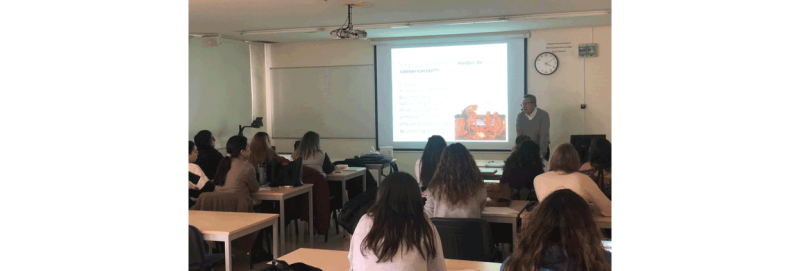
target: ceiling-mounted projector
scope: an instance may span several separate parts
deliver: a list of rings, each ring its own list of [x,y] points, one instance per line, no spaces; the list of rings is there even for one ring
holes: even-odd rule
[[[352,24],[351,15],[352,4],[348,4],[348,16],[346,24],[348,26],[343,26],[330,32],[333,39],[367,39],[367,31],[354,29]]]
[[[331,31],[331,35],[333,39],[367,39],[367,32],[363,30],[345,29],[339,29]]]

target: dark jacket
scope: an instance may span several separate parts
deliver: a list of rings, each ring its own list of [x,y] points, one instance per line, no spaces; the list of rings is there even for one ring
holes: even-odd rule
[[[224,157],[222,154],[211,146],[197,146],[198,150],[198,157],[195,163],[200,167],[209,179],[214,179],[216,176],[217,168],[219,164]]]
[[[508,184],[510,188],[519,189],[525,187],[530,189],[533,188],[533,179],[540,174],[544,173],[543,168],[539,167],[533,167],[535,168],[514,169],[504,170],[502,175],[500,179],[500,184]]]
[[[377,197],[378,187],[373,187],[362,193],[351,200],[345,203],[336,221],[349,233],[352,235],[360,219],[374,203]]]

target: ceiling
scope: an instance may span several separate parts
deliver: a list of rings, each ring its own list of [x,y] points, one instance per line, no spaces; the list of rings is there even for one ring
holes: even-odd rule
[[[331,40],[329,30],[312,33],[296,33],[241,35],[241,31],[340,26],[347,20],[347,7],[335,0],[189,0],[189,34],[221,34],[227,37],[245,40],[272,42],[290,42]],[[438,20],[478,18],[485,17],[560,13],[611,10],[611,0],[517,0],[497,1],[475,0],[367,0],[369,7],[354,7],[352,17],[354,26],[366,24],[399,23]],[[368,29],[368,38],[385,38],[499,32],[535,29],[546,29],[601,26],[611,26],[611,15],[543,19],[490,23],[455,25],[431,25],[400,28]]]

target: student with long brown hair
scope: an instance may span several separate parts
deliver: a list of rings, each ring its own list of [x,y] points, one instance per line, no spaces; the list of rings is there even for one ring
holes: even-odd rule
[[[251,152],[250,156],[248,160],[254,168],[258,168],[258,165],[264,163],[269,163],[275,161],[284,165],[288,165],[290,161],[278,155],[271,147],[269,143],[269,135],[265,132],[257,132],[254,136],[250,143]]]
[[[506,260],[501,267],[501,271],[525,271],[532,270],[543,271],[547,270],[560,271],[611,271],[611,253],[604,250],[600,228],[595,222],[593,213],[587,202],[579,195],[570,189],[561,189],[551,193],[535,207],[530,215],[525,217],[518,239],[514,246],[513,252]]]
[[[430,217],[467,218],[480,218],[486,202],[487,194],[482,176],[470,152],[461,143],[454,143],[445,148],[432,178],[426,191],[428,195],[425,205],[425,212]]]
[[[292,159],[297,160],[295,159],[301,158],[303,159],[302,163],[303,165],[314,169],[320,172],[324,177],[328,173],[333,172],[334,168],[327,155],[320,147],[320,137],[318,133],[310,131],[305,133],[301,140],[299,145],[292,155]]]
[[[598,212],[605,216],[611,216],[611,202],[589,176],[578,172],[580,168],[580,159],[577,150],[568,142],[557,147],[551,158],[549,172],[538,175],[534,180],[534,190],[540,202],[551,193],[559,189],[570,189],[582,197],[594,207],[599,208]]]
[[[360,219],[352,235],[348,257],[351,271],[379,270],[446,270],[440,237],[435,227],[424,213],[420,190],[414,177],[404,172],[398,172],[389,175],[381,184],[375,202]]]

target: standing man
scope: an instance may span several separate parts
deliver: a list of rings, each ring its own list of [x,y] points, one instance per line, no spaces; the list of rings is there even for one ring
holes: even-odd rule
[[[549,150],[550,138],[549,134],[550,126],[550,121],[549,114],[545,111],[537,107],[536,98],[534,95],[528,94],[524,96],[522,106],[524,111],[519,113],[516,122],[516,127],[517,135],[526,135],[530,137],[532,141],[536,143],[540,148],[540,154],[545,160],[549,160]]]

